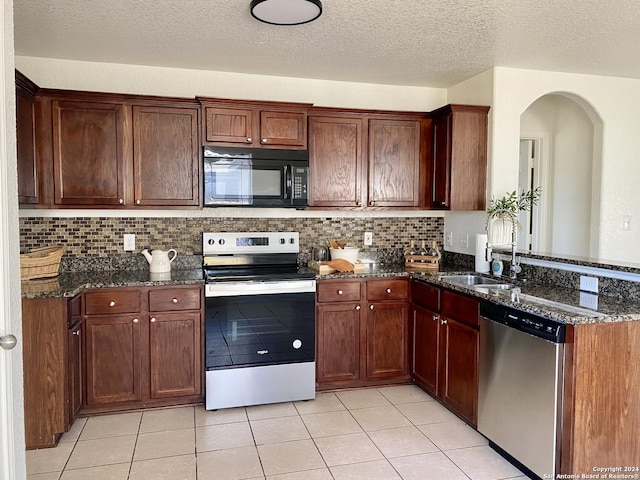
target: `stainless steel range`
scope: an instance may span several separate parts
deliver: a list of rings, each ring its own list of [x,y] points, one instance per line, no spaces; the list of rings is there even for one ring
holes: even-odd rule
[[[298,269],[299,237],[298,232],[259,232],[255,233],[204,233],[203,238],[206,308],[205,340],[206,358],[206,409],[214,409],[311,399],[315,398],[315,274]]]

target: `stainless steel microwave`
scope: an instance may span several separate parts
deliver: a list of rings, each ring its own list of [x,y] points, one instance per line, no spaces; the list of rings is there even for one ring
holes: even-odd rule
[[[259,207],[286,207],[302,209],[308,205],[308,190],[309,168],[308,150],[298,150],[265,149],[205,146],[203,154],[204,164],[204,205],[208,207],[236,206]]]

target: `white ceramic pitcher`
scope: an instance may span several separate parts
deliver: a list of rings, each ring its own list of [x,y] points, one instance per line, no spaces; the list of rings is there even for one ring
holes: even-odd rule
[[[176,249],[171,249],[167,251],[156,249],[152,250],[150,254],[146,248],[141,253],[144,255],[150,266],[150,273],[165,273],[171,271],[171,262],[176,258],[177,254]],[[169,258],[169,254],[173,251],[173,257]]]

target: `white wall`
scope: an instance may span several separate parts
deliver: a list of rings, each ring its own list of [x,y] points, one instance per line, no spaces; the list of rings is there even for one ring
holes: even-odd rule
[[[600,223],[599,235],[595,242],[600,248],[597,256],[601,259],[629,263],[640,263],[640,191],[637,186],[637,180],[640,176],[640,150],[636,147],[640,134],[640,123],[638,117],[640,110],[640,80],[610,77],[496,67],[492,71],[492,98],[489,131],[491,148],[489,154],[488,185],[488,198],[501,196],[517,188],[520,127],[520,116],[535,100],[549,93],[569,94],[576,100],[584,103],[595,116],[591,121],[602,122],[601,133],[595,131],[594,152],[602,151],[601,165],[594,165],[593,177],[593,192],[600,197],[600,207],[592,221]],[[479,224],[474,216],[483,214],[453,213],[446,216],[445,230],[455,227],[461,230],[468,222],[467,233],[476,233]],[[480,98],[488,98],[488,84],[486,80],[475,83],[486,90],[476,95]],[[631,215],[632,231],[622,231],[624,215]],[[448,102],[454,102],[458,94],[456,86],[449,91]],[[463,87],[473,88],[472,83],[466,82]]]
[[[494,71],[494,101],[493,132],[494,146],[491,162],[492,193],[497,195],[513,189],[517,182],[517,163],[520,115],[535,100],[548,93],[568,93],[588,104],[587,112],[592,110],[598,118],[592,118],[595,122],[602,121],[602,136],[595,135],[594,151],[602,150],[602,162],[594,169],[594,192],[600,188],[599,236],[600,249],[598,255],[601,259],[626,262],[640,263],[640,192],[637,187],[637,180],[640,176],[640,159],[636,146],[640,133],[638,114],[640,106],[640,80],[597,76],[536,71],[496,67]],[[632,231],[622,231],[623,215],[632,215]]]
[[[412,111],[429,111],[446,104],[447,89],[440,88],[410,87],[342,82],[222,72],[77,61],[17,56],[15,67],[41,87],[108,92],[185,97],[206,96],[224,98],[312,103],[318,106],[371,109],[386,109]]]
[[[551,142],[547,167],[549,171],[549,183],[543,186],[543,198],[551,205],[548,225],[551,241],[550,251],[562,255],[590,256],[593,154],[593,124],[582,107],[572,100],[562,95],[547,95],[535,101],[521,116],[521,136],[526,132],[536,136],[536,132],[542,132],[547,134]]]

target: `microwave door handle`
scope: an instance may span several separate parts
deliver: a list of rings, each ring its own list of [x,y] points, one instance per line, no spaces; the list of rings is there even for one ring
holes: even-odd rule
[[[287,165],[283,167],[284,171],[283,170],[284,176],[285,185],[284,192],[284,199],[292,199],[292,167]]]

